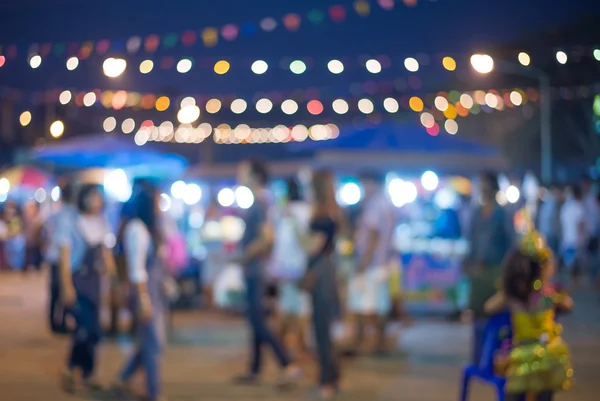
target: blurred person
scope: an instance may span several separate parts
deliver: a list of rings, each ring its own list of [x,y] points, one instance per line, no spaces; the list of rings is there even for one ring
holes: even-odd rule
[[[42,263],[41,243],[42,227],[42,223],[40,214],[39,203],[31,201],[26,203],[23,212],[23,221],[25,241],[25,258],[24,271],[35,270],[40,270]]]
[[[386,335],[386,330],[390,313],[392,309],[392,301],[390,291],[390,279],[393,275],[391,259],[393,234],[396,222],[394,208],[385,191],[385,178],[376,172],[363,172],[360,176],[361,183],[364,191],[363,207],[357,219],[355,237],[355,244],[358,261],[357,268],[349,282],[348,291],[348,307],[353,316],[355,324],[354,342],[346,354],[353,355],[358,352],[363,342],[365,329],[368,324],[373,325],[376,329],[376,354],[387,354]]]
[[[563,205],[560,212],[560,219],[562,228],[561,249],[564,264],[572,279],[572,284],[577,287],[581,271],[586,263],[589,240],[589,229],[585,222],[588,218],[583,200],[583,194],[580,187],[574,186],[571,190],[571,194],[567,199]]]
[[[120,392],[130,392],[129,383],[134,374],[140,370],[145,371],[147,399],[152,401],[161,400],[161,357],[166,345],[168,305],[168,296],[165,284],[169,277],[165,264],[166,256],[166,234],[162,226],[158,191],[146,186],[135,197],[135,207],[129,221],[125,225],[123,233],[123,248],[126,260],[128,278],[133,288],[131,299],[138,323],[135,336],[137,341],[136,349],[124,366],[115,387]]]
[[[251,331],[251,356],[249,370],[243,375],[235,378],[235,382],[239,384],[253,384],[258,381],[262,365],[262,348],[266,345],[270,346],[273,350],[278,363],[282,371],[278,386],[286,387],[296,382],[302,372],[290,360],[285,349],[268,326],[264,304],[265,288],[265,266],[266,258],[270,255],[274,240],[274,228],[268,218],[268,195],[265,190],[269,179],[266,166],[260,161],[249,161],[241,164],[238,171],[238,183],[247,187],[251,190],[254,197],[254,202],[251,207],[246,210],[243,217],[245,224],[245,230],[241,240],[242,254],[235,262],[243,266],[246,291],[246,315]]]
[[[308,294],[298,288],[297,282],[303,275],[306,269],[307,261],[307,256],[300,240],[300,235],[305,235],[308,230],[311,217],[311,206],[303,200],[300,191],[300,186],[296,178],[290,178],[287,182],[287,191],[286,202],[283,206],[275,224],[275,230],[272,266],[273,270],[272,274],[279,283],[279,294],[278,311],[281,316],[281,337],[293,354],[307,353],[307,347],[305,335],[310,311],[310,300]]]
[[[63,373],[61,384],[64,391],[70,393],[75,392],[75,379],[74,375],[76,368],[81,371],[84,386],[89,390],[95,391],[102,388],[94,376],[96,365],[96,350],[101,338],[100,312],[101,302],[101,276],[104,271],[114,278],[115,265],[112,253],[106,245],[110,232],[108,222],[102,215],[104,201],[99,187],[94,185],[84,185],[78,195],[78,213],[70,213],[59,221],[55,234],[57,244],[60,250],[59,257],[62,304],[68,308],[75,320],[76,326],[72,336],[72,343],[66,369]]]
[[[483,345],[483,337],[486,320],[484,309],[485,302],[496,293],[501,276],[501,264],[506,254],[512,246],[514,238],[514,228],[511,216],[507,216],[507,211],[496,202],[496,195],[499,190],[498,177],[493,173],[483,173],[480,177],[480,206],[475,209],[472,216],[468,239],[470,243],[470,251],[464,263],[464,268],[469,280],[469,310],[473,318],[474,342],[473,361],[479,363],[481,350]]]
[[[59,264],[60,260],[60,248],[57,242],[58,237],[55,233],[61,220],[75,220],[78,213],[75,203],[74,186],[71,182],[61,187],[61,203],[60,208],[45,221],[42,228],[42,238],[45,243],[43,255],[44,262],[50,265],[50,286],[49,309],[49,317],[50,327],[53,332],[60,334],[67,333],[66,319],[66,311],[60,300],[60,268]]]
[[[16,203],[11,201],[6,203],[4,207],[3,220],[7,228],[6,233],[6,237],[4,241],[4,252],[7,265],[9,269],[20,270],[24,268],[25,250],[25,240],[23,230],[23,223],[21,218],[19,209]]]
[[[598,235],[600,219],[600,210],[596,201],[596,192],[593,186],[593,181],[588,177],[584,177],[580,187],[582,195],[582,201],[585,212],[586,219],[585,220],[585,226],[587,234],[587,238],[588,242],[587,246],[588,250],[592,255],[597,253],[599,243],[598,242]]]
[[[320,366],[320,376],[317,397],[321,399],[331,399],[336,393],[339,387],[340,375],[339,362],[336,353],[332,334],[334,321],[338,312],[337,305],[339,301],[337,291],[337,277],[335,261],[335,241],[340,223],[340,211],[336,201],[333,176],[329,171],[320,171],[314,173],[312,177],[312,210],[308,232],[295,221],[297,233],[308,256],[307,270],[300,283],[301,288],[310,293],[312,301],[312,320],[317,348],[318,361]]]
[[[540,233],[544,236],[549,246],[555,254],[559,255],[561,230],[560,211],[562,199],[561,189],[555,184],[551,185],[539,209],[538,218],[538,224]]]
[[[508,254],[503,264],[503,282],[502,289],[485,303],[485,309],[488,314],[504,313],[508,308],[511,316],[512,328],[511,348],[506,358],[506,400],[513,401],[525,400],[552,401],[555,392],[568,389],[572,383],[573,370],[571,365],[569,348],[561,337],[562,328],[556,322],[556,314],[573,309],[573,301],[569,295],[558,291],[551,283],[555,268],[552,252],[538,233],[531,232],[525,234],[518,247]]]

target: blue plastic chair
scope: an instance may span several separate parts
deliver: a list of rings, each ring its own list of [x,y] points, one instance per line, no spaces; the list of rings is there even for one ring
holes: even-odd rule
[[[511,336],[511,321],[509,313],[504,313],[489,318],[484,329],[483,340],[480,359],[477,364],[468,364],[463,370],[463,377],[460,397],[460,401],[468,401],[468,395],[469,385],[472,379],[476,379],[481,382],[485,383],[494,387],[496,391],[498,401],[504,401],[505,397],[504,389],[506,381],[504,377],[495,375],[494,370],[494,356],[501,346],[504,339],[500,336],[504,332],[506,337]]]

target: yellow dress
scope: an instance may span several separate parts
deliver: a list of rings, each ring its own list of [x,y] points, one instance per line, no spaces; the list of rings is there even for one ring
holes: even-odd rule
[[[537,312],[516,312],[512,314],[513,338],[513,347],[510,353],[508,364],[506,389],[507,393],[538,393],[544,391],[555,391],[568,389],[571,385],[573,370],[571,366],[569,349],[560,336],[562,327],[555,322],[555,308],[548,308]]]

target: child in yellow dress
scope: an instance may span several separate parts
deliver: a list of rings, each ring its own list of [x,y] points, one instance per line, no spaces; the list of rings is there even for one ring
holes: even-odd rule
[[[561,326],[556,323],[555,315],[557,311],[573,309],[573,300],[567,295],[558,293],[549,283],[554,273],[554,264],[551,251],[546,245],[544,239],[538,233],[530,232],[524,236],[519,247],[511,252],[504,261],[503,290],[490,299],[485,306],[486,313],[493,314],[508,309],[511,314],[513,335],[506,373],[506,401],[518,401],[526,395],[538,401],[551,401],[555,392],[570,388],[573,372],[571,366],[569,349],[561,337]]]

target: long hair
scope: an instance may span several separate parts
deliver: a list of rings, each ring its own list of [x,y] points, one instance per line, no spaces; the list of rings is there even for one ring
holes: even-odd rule
[[[160,226],[159,217],[157,211],[157,192],[155,188],[151,187],[147,187],[142,189],[136,196],[134,201],[135,209],[131,218],[141,220],[149,231],[154,242],[155,251],[164,240],[163,232]]]
[[[505,294],[510,298],[518,301],[527,304],[531,295],[535,290],[535,281],[541,279],[542,271],[542,265],[538,258],[533,257],[518,249],[514,249],[508,254],[503,263],[503,285]]]
[[[335,193],[334,181],[332,173],[325,170],[313,172],[311,184],[313,195],[312,219],[328,217],[339,223],[341,215],[339,207],[336,200]]]
[[[84,184],[80,189],[78,193],[78,197],[77,204],[78,208],[81,213],[89,213],[90,209],[89,200],[92,196],[96,194],[102,197],[103,193],[101,187],[95,184]]]

